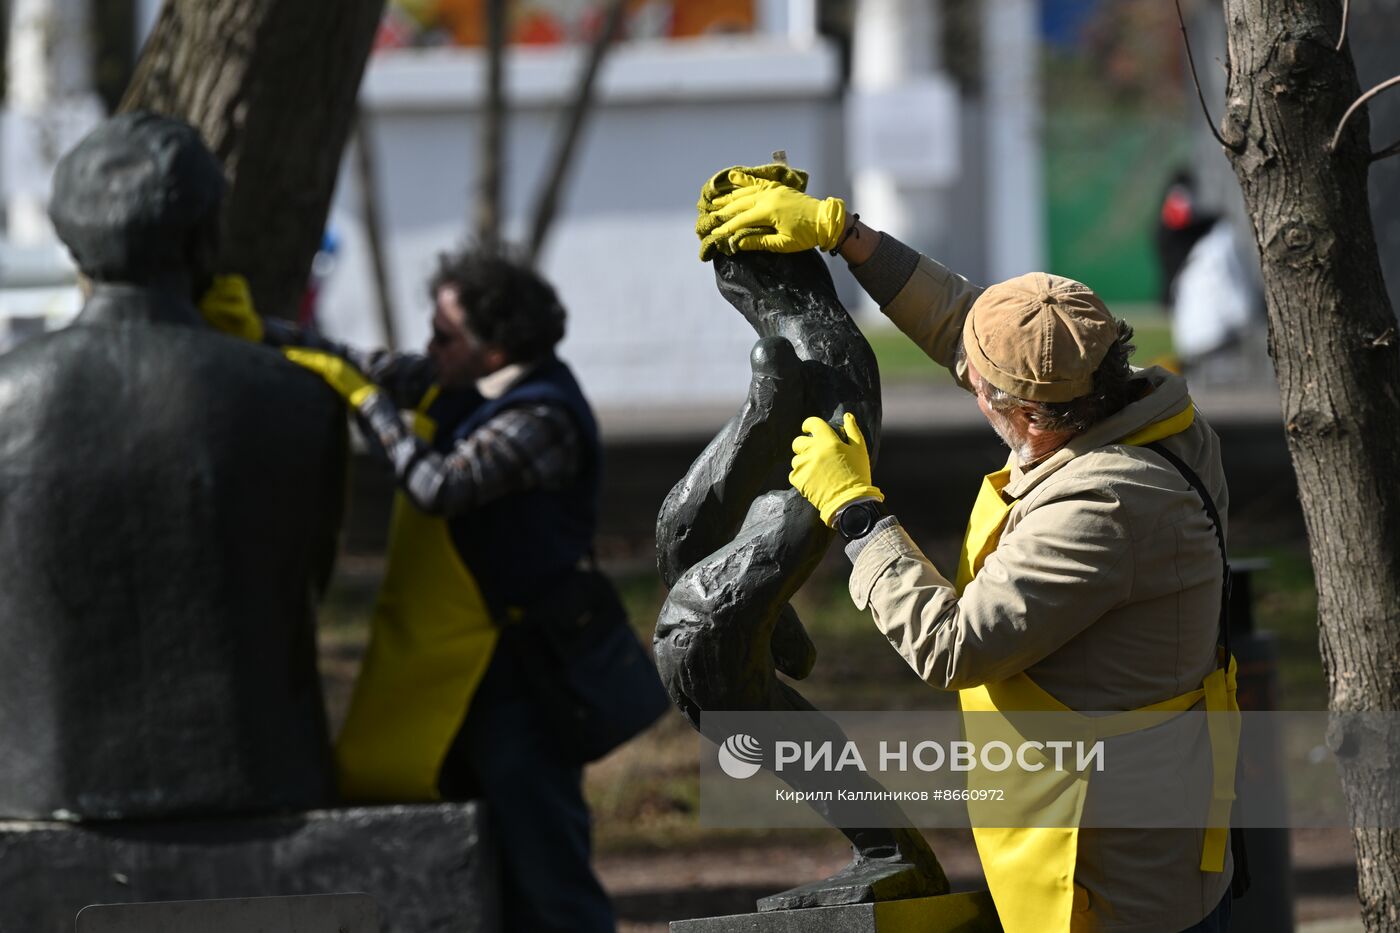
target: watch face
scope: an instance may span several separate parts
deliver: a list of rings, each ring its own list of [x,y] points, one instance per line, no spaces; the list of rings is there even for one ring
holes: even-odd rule
[[[873,524],[873,517],[872,510],[867,503],[857,503],[848,507],[842,512],[838,522],[840,532],[844,537],[851,538],[860,537],[868,533]]]

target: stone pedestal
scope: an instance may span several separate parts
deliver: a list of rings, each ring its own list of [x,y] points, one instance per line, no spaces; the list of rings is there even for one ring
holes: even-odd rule
[[[130,904],[95,905],[83,909],[77,918],[76,933],[273,933],[381,933],[377,907],[367,894],[332,894]]]
[[[384,933],[500,933],[498,866],[479,805],[471,802],[337,809],[276,816],[156,822],[65,823],[18,821],[0,823],[0,933],[72,933],[75,915],[86,905],[358,892],[370,895],[378,905]]]
[[[1001,929],[989,892],[981,891],[922,898],[917,898],[866,904],[798,910],[781,910],[742,915],[672,922],[670,926],[671,933],[1000,933]]]

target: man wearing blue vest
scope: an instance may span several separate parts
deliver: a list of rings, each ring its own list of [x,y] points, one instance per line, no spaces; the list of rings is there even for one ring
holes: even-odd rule
[[[564,333],[565,313],[552,287],[532,271],[498,256],[469,252],[444,257],[431,285],[434,312],[427,354],[361,353],[268,321],[266,340],[284,346],[288,358],[320,374],[349,404],[392,464],[398,487],[385,577],[372,621],[371,641],[336,750],[342,794],[352,800],[428,800],[483,796],[502,855],[507,931],[591,933],[615,929],[611,907],[589,864],[590,830],[579,765],[561,753],[521,670],[533,660],[518,639],[498,636],[540,596],[562,585],[589,554],[595,529],[600,457],[595,419],[570,369],[553,354]],[[400,412],[414,412],[411,431]]]

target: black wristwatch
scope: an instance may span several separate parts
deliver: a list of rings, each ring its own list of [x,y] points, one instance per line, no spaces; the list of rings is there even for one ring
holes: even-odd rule
[[[843,508],[836,519],[835,527],[845,540],[850,541],[863,537],[868,534],[880,520],[889,514],[881,502],[869,500],[853,503]]]

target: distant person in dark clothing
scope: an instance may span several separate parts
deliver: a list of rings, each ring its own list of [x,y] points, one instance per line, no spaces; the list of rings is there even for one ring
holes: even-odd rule
[[[1160,273],[1160,300],[1170,313],[1175,282],[1192,248],[1220,219],[1220,214],[1201,210],[1194,179],[1190,172],[1179,171],[1172,178],[1164,192],[1155,235],[1155,242]]]
[[[1173,345],[1180,370],[1201,382],[1234,382],[1248,379],[1251,373],[1250,338],[1260,333],[1262,296],[1246,264],[1232,223],[1220,214],[1203,210],[1192,175],[1178,172],[1164,194],[1156,239],[1163,289],[1162,298],[1171,319]]]

